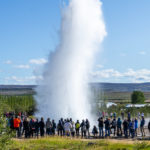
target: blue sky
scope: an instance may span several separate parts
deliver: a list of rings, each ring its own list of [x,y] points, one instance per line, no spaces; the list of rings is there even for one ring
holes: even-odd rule
[[[61,20],[60,11],[62,0],[43,0],[0,0],[0,84],[34,84],[36,79],[41,77],[34,72],[39,69],[46,62],[49,52],[54,50],[58,42],[59,29]],[[108,34],[103,43],[102,52],[97,56],[95,66],[92,72],[92,81],[107,82],[150,82],[150,64],[149,60],[150,56],[150,18],[149,20],[150,12],[150,1],[146,0],[127,0],[123,1],[119,0],[102,0],[104,17]]]

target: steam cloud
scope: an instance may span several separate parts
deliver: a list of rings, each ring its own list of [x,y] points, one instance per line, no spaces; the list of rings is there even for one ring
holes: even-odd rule
[[[62,20],[60,36],[60,42],[55,51],[56,52],[51,53],[49,57],[48,62],[45,66],[42,81],[36,90],[37,94],[36,98],[38,103],[38,107],[40,116],[49,117],[56,119],[71,117],[75,119],[80,119],[91,118],[91,110],[89,101],[88,88],[89,77],[89,72],[92,68],[94,57],[96,53],[99,49],[101,43],[106,35],[105,25],[103,19],[101,5],[102,7],[102,3],[98,0],[70,0],[69,5],[64,8],[62,14]]]

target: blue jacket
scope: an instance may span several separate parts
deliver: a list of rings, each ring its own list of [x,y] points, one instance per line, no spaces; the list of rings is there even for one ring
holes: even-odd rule
[[[139,128],[138,127],[138,120],[135,120],[135,129]]]

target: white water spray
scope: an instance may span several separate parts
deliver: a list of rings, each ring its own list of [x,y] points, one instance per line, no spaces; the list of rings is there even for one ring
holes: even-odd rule
[[[88,87],[89,77],[88,79],[89,72],[92,68],[94,57],[100,46],[106,34],[104,21],[102,15],[101,2],[98,0],[70,0],[68,6],[63,10],[62,15],[62,20],[60,38],[60,42],[54,53],[50,54],[48,62],[45,67],[43,75],[43,79],[40,85],[37,89],[37,94],[36,98],[38,103],[38,107],[40,116],[49,117],[57,120],[61,117],[67,118],[67,117],[75,119],[84,119],[88,118],[91,119],[91,112],[88,93]]]

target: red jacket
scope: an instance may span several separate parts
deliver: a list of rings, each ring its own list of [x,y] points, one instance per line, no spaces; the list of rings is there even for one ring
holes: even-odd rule
[[[14,128],[19,128],[20,126],[21,120],[19,118],[15,118],[14,121]]]

